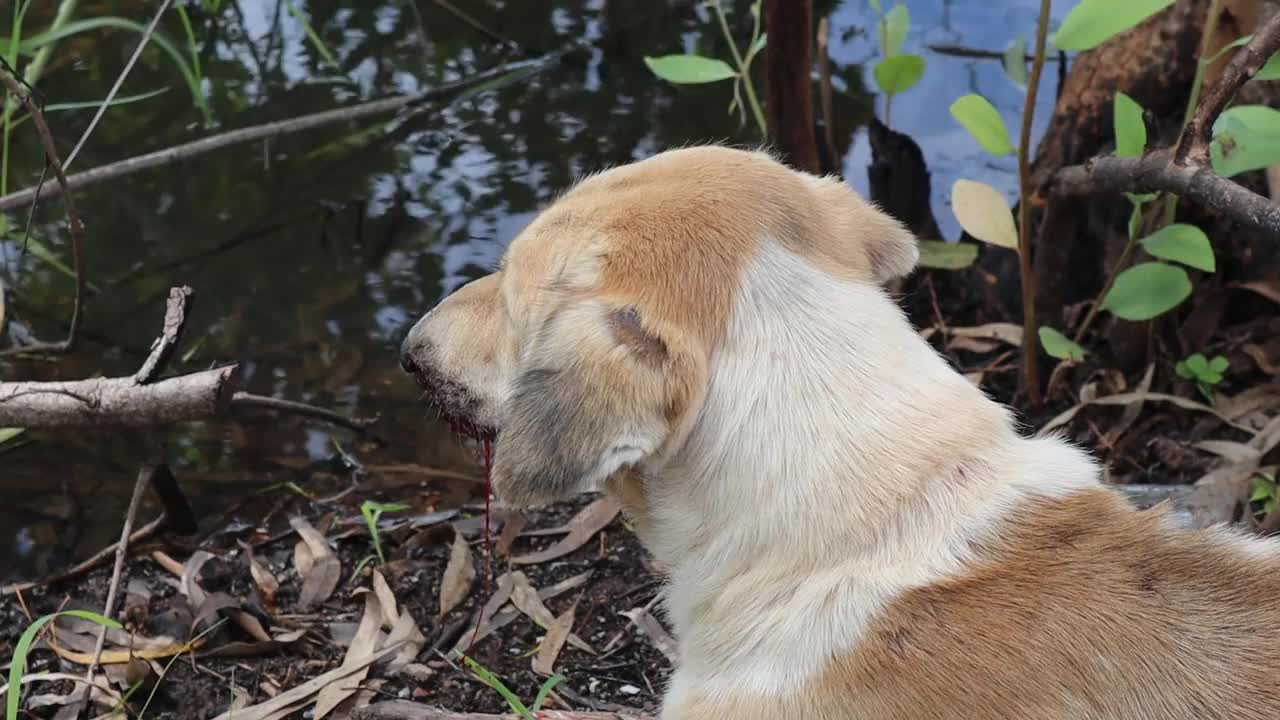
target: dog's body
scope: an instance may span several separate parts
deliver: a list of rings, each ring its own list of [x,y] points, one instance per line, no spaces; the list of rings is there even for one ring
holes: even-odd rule
[[[465,286],[416,324],[405,343],[404,362],[449,416],[497,439],[493,477],[496,493],[516,506],[549,501],[602,485],[622,500],[645,545],[669,571],[666,605],[680,657],[664,702],[663,719],[995,719],[1279,718],[1280,710],[1280,553],[1272,543],[1220,529],[1192,533],[1179,530],[1162,510],[1138,512],[1099,482],[1097,467],[1084,453],[1055,438],[1023,439],[1005,409],[985,397],[915,333],[881,285],[912,270],[918,256],[912,235],[838,182],[793,172],[764,154],[706,146],[669,152],[586,179],[543,213],[512,243],[501,271]]]

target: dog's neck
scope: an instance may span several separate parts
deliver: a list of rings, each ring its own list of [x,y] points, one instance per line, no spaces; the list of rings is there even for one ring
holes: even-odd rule
[[[1054,440],[1025,440],[1017,436],[1008,413],[956,372],[910,327],[895,304],[878,288],[836,279],[800,257],[771,245],[747,268],[725,339],[714,357],[703,407],[679,449],[660,466],[646,468],[644,542],[670,572],[668,607],[686,664],[729,662],[735,652],[759,653],[765,668],[786,668],[759,682],[787,684],[804,672],[804,661],[790,656],[770,662],[769,618],[781,623],[793,613],[811,613],[816,638],[833,652],[857,639],[844,636],[899,591],[956,573],[971,558],[974,545],[996,531],[1003,515],[1028,493],[1062,493],[1097,482],[1094,466],[1083,454]],[[700,627],[716,624],[717,644],[726,642],[720,615],[751,619],[737,648],[700,646]],[[1037,477],[1016,476],[1003,468],[1041,467]],[[803,643],[806,639],[786,637],[780,643]]]

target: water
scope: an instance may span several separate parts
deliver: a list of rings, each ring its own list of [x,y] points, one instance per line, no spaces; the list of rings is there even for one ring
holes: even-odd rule
[[[642,57],[691,50],[728,57],[719,29],[695,2],[633,0],[451,0],[473,23],[432,0],[367,1],[295,0],[339,65],[333,69],[310,42],[304,26],[277,0],[225,0],[215,18],[189,3],[213,125],[205,128],[180,75],[164,54],[148,51],[121,92],[127,95],[168,87],[159,97],[110,110],[74,165],[80,170],[231,129],[435,86],[585,41],[589,46],[525,79],[447,106],[430,105],[393,128],[375,120],[238,146],[87,189],[77,201],[87,226],[86,263],[99,294],[90,298],[83,348],[61,361],[0,364],[3,379],[66,378],[133,373],[158,330],[169,286],[190,284],[198,295],[175,371],[238,360],[250,391],[303,400],[355,415],[381,415],[382,448],[316,422],[260,414],[151,432],[33,432],[0,449],[0,580],[39,576],[113,541],[139,463],[157,456],[169,462],[202,516],[226,512],[249,519],[288,497],[278,484],[288,482],[321,496],[343,490],[351,481],[327,462],[339,446],[368,466],[369,473],[350,497],[389,496],[421,508],[455,503],[475,486],[414,469],[428,467],[479,475],[475,462],[419,405],[417,391],[396,367],[396,347],[411,323],[445,294],[491,268],[504,247],[535,214],[584,171],[637,159],[674,145],[713,140],[752,143],[751,127],[728,113],[729,85],[674,88],[651,77]],[[955,177],[980,178],[1014,195],[1014,158],[990,159],[949,116],[946,105],[966,92],[980,92],[995,102],[1015,138],[1023,94],[994,61],[933,53],[929,44],[956,44],[999,52],[1018,34],[1031,38],[1036,1],[908,0],[914,23],[904,49],[927,57],[925,79],[893,102],[893,125],[917,138],[932,169],[935,214],[948,238],[960,232],[946,204]],[[864,193],[869,152],[863,126],[884,104],[870,94],[874,12],[861,0],[838,3],[831,18],[837,137],[845,176]],[[102,98],[134,48],[136,33],[98,29],[58,45],[40,87],[51,103]],[[10,241],[3,245],[1,279],[12,290],[10,334],[58,338],[68,311],[69,282],[60,272]],[[37,138],[26,122],[15,133],[9,188],[33,185],[41,168]],[[65,257],[60,203],[50,202],[36,214],[33,236]],[[49,116],[64,155],[88,123],[92,109]],[[108,13],[147,23],[137,2],[106,0],[81,7],[79,18]],[[1047,124],[1056,80],[1050,65],[1042,91],[1036,134]],[[40,0],[27,18],[28,28],[46,27],[57,3]],[[186,49],[183,26],[172,12],[160,30],[178,49]],[[750,31],[742,11],[734,19],[740,38]]]

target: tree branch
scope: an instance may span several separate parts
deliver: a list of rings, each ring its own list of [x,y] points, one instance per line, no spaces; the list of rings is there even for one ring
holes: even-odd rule
[[[1260,229],[1280,239],[1280,206],[1203,166],[1178,166],[1172,160],[1168,150],[1148,154],[1140,158],[1096,157],[1081,165],[1067,167],[1058,171],[1051,180],[1051,191],[1057,195],[1084,195],[1114,192],[1140,192],[1163,191],[1191,199],[1239,223]]]
[[[163,370],[177,345],[184,327],[194,291],[188,286],[171,288],[167,304],[162,333],[153,343],[150,353],[133,378],[140,385],[153,382]]]
[[[1173,160],[1174,164],[1180,166],[1208,166],[1212,126],[1242,85],[1252,78],[1271,56],[1280,50],[1280,13],[1276,13],[1263,24],[1244,47],[1235,53],[1214,87],[1203,97],[1189,123],[1185,126],[1177,144]]]
[[[231,399],[231,387],[238,365],[224,367],[172,378],[144,385],[138,384],[133,377],[100,378],[63,382],[16,382],[0,384],[0,426],[36,428],[101,427],[143,427],[214,418],[223,415]]]
[[[60,342],[35,344],[14,350],[24,353],[45,352],[57,353],[69,351],[74,348],[81,320],[82,301],[86,284],[86,279],[82,261],[82,246],[83,226],[76,210],[73,196],[67,190],[68,182],[59,158],[53,138],[40,107],[32,98],[30,88],[24,85],[10,70],[6,62],[0,65],[0,83],[24,105],[29,113],[41,139],[48,167],[53,168],[59,191],[65,195],[64,208],[71,240],[75,286],[72,312],[66,339]],[[41,184],[31,190],[30,202],[37,202],[41,191]]]
[[[1113,192],[1140,192],[1161,191],[1189,198],[1241,224],[1254,227],[1280,239],[1280,207],[1212,170],[1209,152],[1213,124],[1241,86],[1255,75],[1265,62],[1280,49],[1280,12],[1271,17],[1233,57],[1218,81],[1204,96],[1191,119],[1183,129],[1174,148],[1151,152],[1139,158],[1096,157],[1080,165],[1061,168],[1049,180],[1049,191],[1058,196],[1083,195]]]

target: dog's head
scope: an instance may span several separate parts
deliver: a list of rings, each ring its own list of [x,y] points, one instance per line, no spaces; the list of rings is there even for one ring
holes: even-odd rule
[[[774,242],[843,278],[878,286],[911,270],[919,256],[913,235],[837,181],[795,172],[763,153],[709,146],[670,151],[586,178],[544,211],[512,242],[496,272],[463,286],[417,322],[402,344],[402,362],[448,419],[472,437],[495,437],[493,488],[503,500],[517,506],[554,501],[598,486],[623,468],[660,462],[678,448],[696,422],[716,422],[699,414],[719,342],[728,328],[744,268],[765,242]]]

